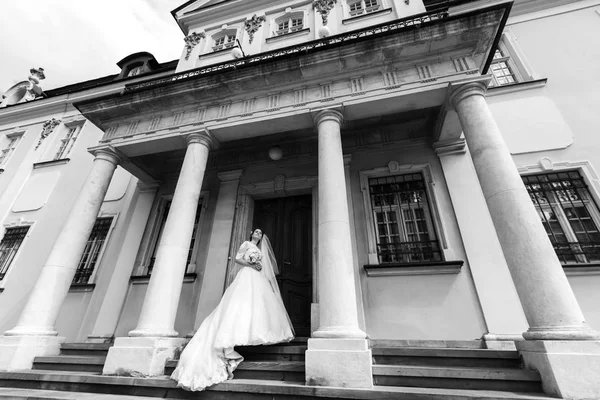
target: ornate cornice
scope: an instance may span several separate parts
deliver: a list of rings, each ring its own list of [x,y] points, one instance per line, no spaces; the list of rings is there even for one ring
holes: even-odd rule
[[[337,2],[337,0],[315,0],[313,3],[313,9],[317,10],[317,12],[321,15],[323,23],[323,25],[327,25],[328,20],[328,16],[330,12],[335,6]]]
[[[37,144],[34,150],[37,150],[45,139],[47,137],[48,137],[61,122],[62,121],[57,119],[53,118],[52,119],[45,122],[43,126],[41,134]]]
[[[201,40],[202,39],[206,37],[205,33],[203,32],[193,32],[184,38],[184,39],[186,51],[185,60],[188,60],[193,49]]]
[[[251,18],[246,20],[245,23],[245,28],[249,36],[249,43],[253,43],[252,42],[254,38],[254,34],[259,30],[262,25],[262,23],[266,21],[266,17],[263,15],[259,16],[255,13]]]

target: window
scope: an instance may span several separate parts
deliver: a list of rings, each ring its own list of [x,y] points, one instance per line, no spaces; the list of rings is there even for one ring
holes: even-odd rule
[[[4,279],[5,276],[29,229],[29,226],[23,227],[7,228],[5,232],[4,236],[0,242],[0,280]]]
[[[81,125],[76,125],[78,126],[73,126],[67,127],[67,131],[63,139],[61,140],[59,148],[57,152],[54,157],[54,160],[57,160],[66,158],[72,149],[78,136],[81,129]]]
[[[8,142],[5,148],[0,151],[0,166],[5,165],[16,148],[21,138],[21,135],[15,135],[17,136],[12,136],[8,137]]]
[[[158,249],[158,246],[160,242],[171,205],[171,201],[165,202],[164,209],[160,222],[158,234],[152,250],[150,261],[148,265],[146,275],[151,275],[152,270],[154,265]],[[187,264],[188,268],[192,262],[192,258],[194,249],[196,243],[198,226],[199,224],[202,207],[201,201],[198,205],[196,213],[194,220],[194,225],[192,233],[192,236],[189,248],[187,260]]]
[[[283,35],[295,32],[303,29],[304,25],[303,14],[298,12],[297,14],[287,15],[276,20],[277,28],[276,35]]]
[[[72,283],[77,284],[83,284],[88,283],[97,265],[99,257],[101,253],[113,220],[112,216],[111,217],[98,218],[95,223],[84,250],[78,266]]]
[[[404,263],[438,261],[442,261],[441,251],[434,229],[426,191],[426,183],[421,173],[406,174],[369,179],[369,190],[376,238],[377,254],[379,263]]]
[[[213,51],[216,51],[233,47],[235,46],[236,36],[236,32],[231,32],[233,33],[228,33],[217,36],[214,37],[214,42]]]
[[[381,6],[380,0],[357,0],[359,1],[354,0],[348,2],[349,13],[351,17],[357,16],[374,12],[380,10]]]
[[[127,75],[127,77],[130,77],[140,75],[143,71],[143,65],[139,65],[141,66],[138,66],[131,68]]]
[[[490,87],[503,86],[513,84],[517,82],[517,79],[513,71],[513,69],[509,64],[509,59],[511,59],[498,48],[495,52],[490,68],[493,75],[490,83]]]
[[[587,185],[578,171],[562,172],[531,175],[522,178],[540,218],[561,263],[566,264],[587,263],[600,261],[600,214],[597,204],[591,196]]]

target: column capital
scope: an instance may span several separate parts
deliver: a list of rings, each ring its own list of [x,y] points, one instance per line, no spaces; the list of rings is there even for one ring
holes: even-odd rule
[[[463,100],[471,96],[476,95],[485,97],[487,89],[487,82],[476,81],[478,82],[471,82],[454,86],[452,84],[450,93],[449,100],[450,105],[454,108]]]
[[[219,172],[217,174],[218,177],[221,182],[228,182],[232,181],[239,180],[243,173],[243,169],[237,169],[235,170]]]
[[[341,111],[342,110],[338,110],[329,108],[329,109],[318,110],[313,112],[313,119],[316,126],[325,121],[332,120],[337,122],[341,125],[343,123],[344,117]]]
[[[185,139],[188,146],[194,143],[199,143],[205,145],[209,150],[213,150],[219,147],[218,142],[208,130],[204,129],[196,132],[185,134]]]
[[[466,142],[464,138],[458,138],[460,139],[455,139],[439,141],[435,142],[432,146],[438,157],[455,154],[466,154]]]
[[[116,149],[112,146],[102,146],[88,149],[89,152],[95,156],[95,159],[100,159],[108,161],[118,166],[123,163],[127,158],[123,155]]]

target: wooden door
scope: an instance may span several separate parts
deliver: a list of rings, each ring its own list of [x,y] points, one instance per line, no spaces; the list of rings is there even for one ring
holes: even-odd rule
[[[310,336],[310,310],[312,298],[312,199],[311,195],[298,196],[261,200],[257,200],[255,204],[253,223],[253,229],[260,228],[270,239],[280,271],[277,278],[284,303],[294,327],[297,336]]]

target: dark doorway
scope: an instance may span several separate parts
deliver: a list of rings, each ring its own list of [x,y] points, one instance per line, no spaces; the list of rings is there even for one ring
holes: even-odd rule
[[[280,271],[277,278],[284,303],[294,327],[297,336],[310,336],[312,288],[312,199],[311,195],[297,196],[263,200],[257,200],[255,204],[253,223],[253,228],[260,228],[270,238]]]

